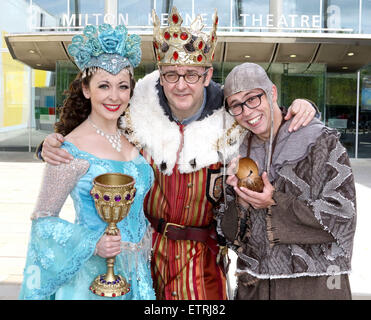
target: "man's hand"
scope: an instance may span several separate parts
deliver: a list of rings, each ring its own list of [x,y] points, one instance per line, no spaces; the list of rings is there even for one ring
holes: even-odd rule
[[[316,111],[312,104],[310,103],[306,100],[302,99],[295,99],[292,103],[288,110],[286,117],[285,115],[285,120],[293,119],[289,127],[289,132],[296,131],[302,126],[306,126],[314,117],[316,113]]]
[[[239,198],[239,203],[243,205],[245,203],[249,204],[256,209],[267,208],[275,204],[275,202],[272,197],[273,196],[274,188],[269,181],[266,172],[262,173],[262,178],[264,185],[263,192],[259,193],[260,192],[255,192],[244,187],[238,188],[236,183],[234,189]],[[228,178],[227,181],[228,183]]]
[[[226,179],[226,183],[230,185],[234,188],[234,190],[238,189],[237,182],[238,184],[238,179],[236,175],[235,174],[237,173],[238,169],[238,162],[241,157],[239,154],[238,156],[232,159],[228,166],[227,170],[228,178]],[[237,196],[237,200],[241,206],[242,205],[244,208],[248,208],[249,206],[249,204],[242,199],[243,198]]]
[[[44,160],[48,163],[54,165],[58,165],[62,163],[69,163],[74,158],[65,150],[60,148],[61,144],[64,142],[64,138],[61,134],[53,133],[48,135],[45,139],[43,143],[41,155]]]

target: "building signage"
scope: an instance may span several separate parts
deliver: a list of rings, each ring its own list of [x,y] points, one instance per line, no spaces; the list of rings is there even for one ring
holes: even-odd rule
[[[285,15],[280,15],[275,24],[275,15],[271,14],[264,15],[262,14],[240,14],[242,22],[242,27],[253,28],[271,28],[275,27],[280,28],[288,28],[292,29],[297,28],[307,28],[316,29],[321,28],[321,24],[320,15],[299,15],[295,14]],[[77,27],[92,24],[98,25],[103,22],[105,23],[118,24],[124,24],[127,26],[133,25],[130,22],[128,13],[125,14],[119,13],[117,21],[115,16],[111,14],[103,14],[96,13],[92,14],[73,14],[69,16],[63,13],[62,24],[63,27]],[[168,13],[163,13],[159,17],[162,25],[168,25]],[[185,25],[189,25],[194,19],[190,14],[185,14]],[[208,21],[212,21],[208,14],[201,14],[204,25],[207,25]],[[152,18],[149,13],[147,20],[148,21],[147,25],[152,26]]]
[[[128,13],[124,14],[120,13],[117,16],[117,22],[116,20],[116,16],[112,14],[101,14],[96,13],[92,14],[73,14],[69,16],[66,14],[62,14],[62,27],[79,27],[92,24],[97,25],[102,23],[119,24],[124,24],[127,26],[139,25],[135,21],[131,20]],[[183,25],[190,25],[195,18],[195,17],[187,13],[185,15],[181,14],[184,20]],[[163,26],[168,26],[168,13],[163,13],[158,16]],[[211,22],[212,21],[208,14],[201,14],[202,19],[204,24],[207,25],[209,17]],[[152,17],[149,12],[147,19],[147,26],[152,26]]]
[[[241,13],[239,16],[239,21],[232,22],[228,25],[220,25],[218,30],[226,30],[230,31],[237,30],[257,30],[262,31],[266,30],[295,31],[299,31],[303,30],[314,31],[322,30],[335,31],[352,32],[352,29],[345,29],[341,28],[341,16],[339,7],[332,5],[328,7],[326,18],[327,28],[322,28],[322,19],[321,15],[287,14],[271,14]],[[59,21],[59,26],[54,28],[82,28],[87,25],[98,25],[102,23],[109,23],[114,25],[119,24],[123,24],[129,27],[148,28],[152,28],[152,18],[151,13],[146,14],[144,21],[144,25],[138,25],[138,15],[127,13],[118,13],[117,15],[109,13],[92,13],[86,14],[82,13],[80,14],[62,14],[60,19],[54,19]],[[207,26],[212,24],[212,17],[213,13],[202,13],[201,16],[204,24]],[[193,14],[187,13],[182,14],[184,20],[183,25],[190,25],[195,18]],[[158,16],[163,26],[168,25],[168,13],[162,13]],[[51,28],[46,26],[36,27],[35,25],[34,29]],[[35,22],[41,19],[34,19]]]
[[[293,29],[298,28],[309,28],[316,29],[321,28],[321,19],[320,15],[296,15],[298,14],[281,15],[278,17],[272,14],[262,15],[264,14],[240,14],[243,22],[243,27],[254,28],[271,28],[276,27],[282,29],[288,28]]]
[[[98,25],[102,23],[117,24],[122,24],[129,25],[129,14],[118,14],[118,22],[114,14],[108,14],[94,13],[92,14],[73,14],[69,16],[67,14],[63,14],[62,19],[62,27],[79,27],[93,24]]]

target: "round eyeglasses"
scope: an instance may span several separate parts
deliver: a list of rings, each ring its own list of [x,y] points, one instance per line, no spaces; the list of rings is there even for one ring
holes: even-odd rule
[[[260,106],[261,102],[261,97],[265,94],[263,93],[257,95],[249,97],[248,99],[241,103],[230,106],[227,105],[227,111],[230,115],[235,116],[242,114],[244,106],[245,106],[250,109],[254,109]]]
[[[200,78],[204,76],[208,71],[208,68],[206,71],[201,74],[199,74],[195,72],[188,72],[182,75],[175,72],[171,71],[164,73],[161,72],[161,74],[167,82],[172,83],[176,83],[179,81],[180,77],[183,77],[184,81],[190,84],[194,84],[198,82]]]

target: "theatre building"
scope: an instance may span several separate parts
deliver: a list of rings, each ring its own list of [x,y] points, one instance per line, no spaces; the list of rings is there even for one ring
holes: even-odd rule
[[[152,37],[152,25],[151,12],[154,8],[163,25],[167,25],[172,5],[176,6],[183,17],[183,25],[190,25],[198,13],[202,16],[205,30],[210,29],[215,7],[220,20],[217,33],[218,41],[214,59],[214,80],[222,84],[226,76],[235,65],[245,62],[254,62],[264,67],[280,91],[279,104],[287,107],[295,97],[307,98],[315,102],[321,111],[321,120],[327,125],[338,129],[341,134],[341,139],[351,158],[371,158],[371,0],[198,0],[57,0],[1,0],[0,5],[0,27],[2,38],[0,61],[0,151],[33,151],[42,139],[52,131],[65,97],[63,93],[77,73],[77,68],[66,50],[74,34],[81,33],[85,25],[98,25],[105,22],[113,24],[125,23],[130,33],[138,33],[142,39],[143,59],[135,74],[137,80],[156,68]]]

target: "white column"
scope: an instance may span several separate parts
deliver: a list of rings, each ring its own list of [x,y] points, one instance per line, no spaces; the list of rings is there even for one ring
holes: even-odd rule
[[[354,157],[357,158],[358,158],[358,142],[359,124],[359,111],[360,105],[359,107],[360,95],[360,69],[357,73],[357,92],[356,111],[356,127],[355,146],[355,153]]]
[[[33,111],[32,113],[34,101],[33,90],[33,85],[34,87],[33,80],[33,70],[30,66],[29,71],[29,108],[28,127],[28,152],[31,152],[32,136],[32,117]]]
[[[114,26],[118,25],[117,24],[118,16],[118,0],[105,0],[105,6],[104,23],[108,23],[113,25]]]
[[[282,7],[283,5],[282,0],[270,0],[269,14],[273,15],[273,25],[274,27],[278,27],[278,22],[282,14]],[[279,32],[283,30],[277,30],[271,29],[273,30],[269,30],[269,32]]]
[[[358,33],[361,34],[362,32],[362,0],[360,0],[359,5],[359,17],[358,22],[359,20]]]

